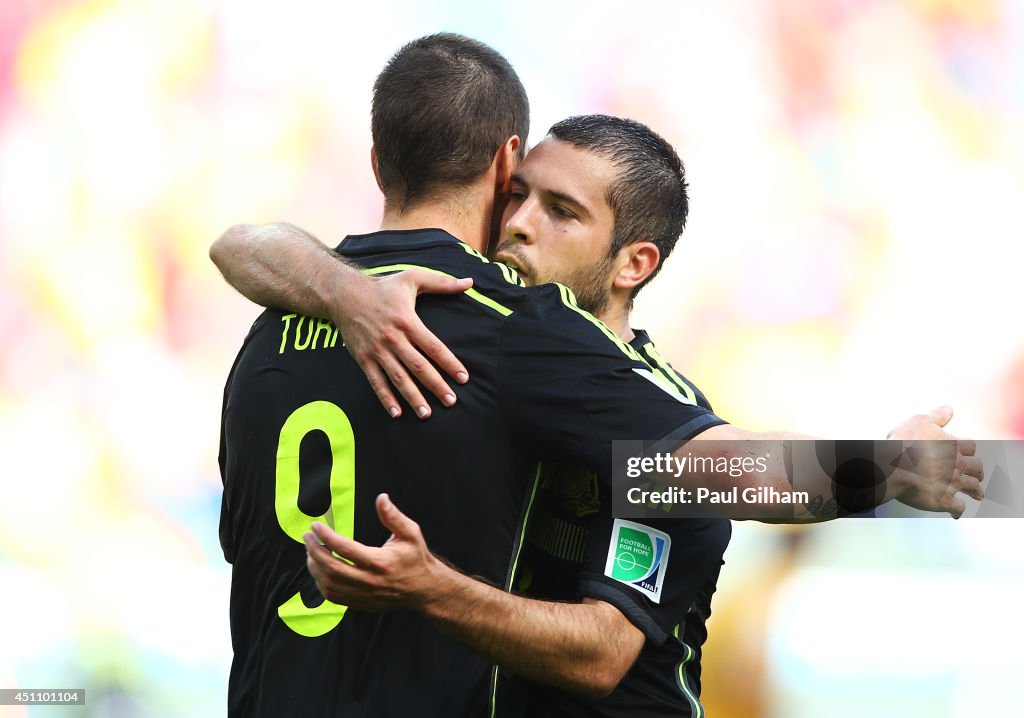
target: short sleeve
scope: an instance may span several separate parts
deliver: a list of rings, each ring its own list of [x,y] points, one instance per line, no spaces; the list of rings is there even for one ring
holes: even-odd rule
[[[502,332],[498,369],[499,399],[511,429],[521,434],[543,459],[571,462],[587,466],[608,481],[611,467],[611,441],[627,439],[659,440],[673,433],[680,443],[709,427],[725,422],[658,378],[631,347],[617,340],[610,330],[588,316],[568,312],[521,311],[506,319]]]
[[[700,592],[717,581],[723,554],[731,536],[731,523],[725,519],[670,519],[635,521],[612,518],[610,511],[602,511],[594,520],[589,533],[580,575],[579,591],[581,596],[603,600],[615,606],[656,645],[663,644],[692,608]]]

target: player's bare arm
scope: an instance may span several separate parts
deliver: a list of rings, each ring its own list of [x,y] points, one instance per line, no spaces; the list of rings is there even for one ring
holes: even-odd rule
[[[356,288],[370,280],[310,234],[295,226],[285,223],[260,225],[238,224],[230,227],[210,246],[210,257],[230,285],[249,300],[266,307],[294,310],[310,316],[329,318],[329,308],[324,297],[341,287]]]
[[[954,416],[951,407],[940,407],[930,412],[910,417],[889,433],[889,438],[913,443],[923,456],[914,468],[892,466],[877,500],[862,508],[870,508],[895,499],[913,508],[931,512],[946,513],[958,519],[967,507],[960,493],[979,500],[984,499],[984,469],[973,441],[957,438],[943,429]],[[688,489],[702,486],[719,491],[739,487],[767,487],[780,492],[793,492],[795,488],[806,491],[810,500],[795,513],[790,505],[772,503],[743,503],[723,507],[728,518],[740,519],[749,518],[772,522],[814,522],[830,520],[838,517],[834,477],[822,470],[812,442],[795,442],[788,469],[783,458],[777,454],[768,458],[767,471],[736,477],[712,473],[690,473],[685,480]],[[756,443],[816,438],[788,432],[750,432],[731,425],[720,425],[708,429],[694,437],[693,441],[723,443],[714,445],[724,453],[736,451],[732,442],[741,441],[753,453],[767,454]],[[686,445],[677,452],[681,457]]]
[[[420,320],[415,312],[415,300],[419,293],[459,293],[471,287],[472,279],[456,279],[416,270],[379,278],[367,277],[307,231],[287,223],[260,225],[241,224],[232,226],[210,247],[210,257],[230,285],[248,299],[263,306],[286,309],[311,316],[331,319],[340,328],[347,350],[359,364],[385,409],[396,419],[403,412],[391,389],[392,383],[421,419],[430,416],[431,407],[420,391],[417,380],[446,406],[454,405],[457,396],[429,359],[461,384],[468,380],[468,370]]]
[[[493,662],[526,677],[572,691],[598,697],[609,695],[632,665],[644,644],[644,635],[612,604],[588,598],[581,603],[558,603],[520,597],[463,574],[431,553],[418,526],[383,494],[377,498],[377,510],[382,522],[393,534],[382,547],[367,546],[335,532],[319,522],[306,537],[308,566],[322,594],[333,602],[364,610],[410,609],[420,612],[447,634]]]

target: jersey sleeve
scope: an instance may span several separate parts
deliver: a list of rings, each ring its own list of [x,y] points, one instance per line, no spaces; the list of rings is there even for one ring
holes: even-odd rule
[[[505,319],[499,351],[499,397],[511,430],[520,433],[543,459],[572,462],[591,468],[606,482],[611,480],[612,440],[660,440],[671,435],[676,447],[712,425],[726,423],[707,409],[696,405],[669,383],[661,381],[633,349],[616,338],[609,328],[579,310],[542,311],[528,308]]]
[[[700,592],[706,589],[709,581],[716,582],[722,563],[723,554],[731,535],[731,523],[725,519],[645,519],[641,522],[612,518],[610,510],[602,510],[591,526],[581,568],[579,587],[580,595],[605,601],[616,607],[656,645],[664,643],[693,608]],[[635,548],[646,541],[655,549],[648,554]],[[647,554],[653,557],[645,563]],[[664,543],[657,551],[659,541]]]
[[[731,522],[721,518],[626,521],[613,519],[608,503],[604,502],[592,521],[584,550],[578,585],[578,595],[603,600],[615,606],[654,643],[662,644],[691,611],[707,611],[710,607],[699,605],[701,601],[709,602],[721,568],[723,555],[731,536]],[[712,412],[712,407],[702,392],[661,357],[645,332],[642,341],[633,344],[652,366],[660,368],[666,377],[699,405]],[[663,575],[660,566],[648,568],[640,577],[626,571],[637,557],[634,546],[638,539],[657,546],[659,538],[665,542],[661,557],[666,566]]]

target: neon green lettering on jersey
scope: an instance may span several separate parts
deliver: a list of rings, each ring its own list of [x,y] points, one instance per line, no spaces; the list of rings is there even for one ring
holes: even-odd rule
[[[288,417],[281,430],[276,458],[275,511],[280,528],[291,538],[301,543],[312,522],[321,521],[346,536],[353,536],[354,522],[355,460],[355,440],[350,421],[339,407],[327,401],[314,401],[299,408]],[[301,443],[312,431],[323,431],[329,442],[332,459],[329,479],[331,502],[324,516],[310,516],[299,508],[300,468],[299,459]],[[314,637],[327,633],[339,624],[347,608],[325,600],[316,607],[306,606],[299,592],[278,607],[278,614],[288,627],[300,635]]]
[[[284,325],[282,332],[282,336],[279,354],[283,354],[286,344],[288,332],[291,320],[297,316],[296,314],[283,315],[281,319]]]
[[[316,349],[319,338],[322,330],[324,336],[323,347],[328,347],[333,328],[333,324],[330,320],[322,319],[317,319],[316,327],[314,333],[312,344],[312,349]]]
[[[309,348],[314,330],[314,324],[313,319],[305,316],[299,316],[295,334],[294,344],[294,348],[301,351]],[[300,345],[300,337],[302,333],[303,324],[308,320],[309,322],[309,328],[306,334],[305,339]]]

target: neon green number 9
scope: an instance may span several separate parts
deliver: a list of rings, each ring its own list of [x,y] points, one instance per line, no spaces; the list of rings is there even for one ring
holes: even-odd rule
[[[314,401],[299,408],[290,415],[281,429],[276,460],[275,508],[279,525],[288,536],[301,543],[312,522],[322,521],[344,535],[352,537],[354,528],[355,442],[352,427],[345,413],[335,404],[325,401]],[[323,431],[329,440],[332,462],[329,482],[332,503],[324,516],[309,516],[298,507],[300,479],[299,452],[302,440],[312,431]],[[314,607],[306,606],[299,592],[277,608],[279,616],[290,629],[303,636],[314,637],[323,635],[338,626],[346,611],[346,607],[326,600]]]

